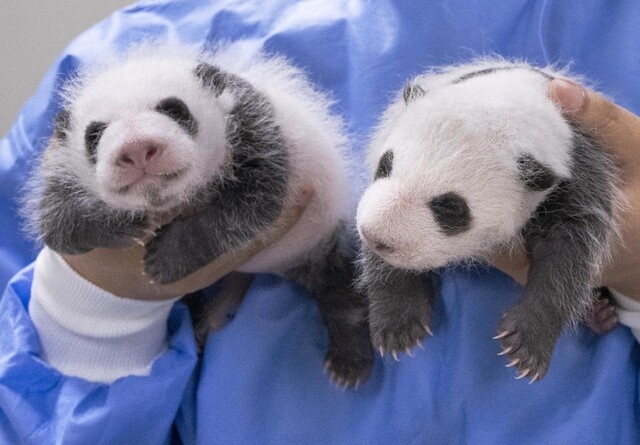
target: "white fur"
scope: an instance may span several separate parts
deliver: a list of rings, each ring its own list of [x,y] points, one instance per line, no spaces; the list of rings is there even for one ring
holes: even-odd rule
[[[84,73],[68,93],[69,107],[72,117],[72,126],[68,134],[70,153],[64,157],[67,163],[73,157],[74,170],[84,186],[99,196],[111,207],[132,210],[150,210],[163,211],[183,203],[198,187],[214,178],[227,156],[224,137],[226,116],[233,104],[230,98],[224,95],[218,98],[203,88],[200,82],[193,74],[196,59],[193,54],[135,53],[102,71]],[[114,192],[124,184],[114,163],[123,145],[137,141],[153,141],[167,148],[163,155],[175,171],[186,169],[188,173],[168,186],[158,186],[147,180],[145,189],[153,188],[168,201],[163,207],[153,209],[145,196],[144,190],[123,196]],[[168,117],[154,111],[155,106],[163,99],[171,96],[180,97],[187,105],[200,124],[197,138],[193,141],[179,125]],[[85,127],[96,120],[109,123],[100,141],[95,174],[87,159],[84,138]]]
[[[394,155],[393,168],[390,177],[378,179],[366,190],[358,206],[357,227],[393,248],[393,252],[379,254],[388,262],[397,267],[420,269],[440,267],[461,260],[483,257],[497,247],[518,241],[521,228],[544,198],[546,193],[528,190],[519,177],[516,160],[520,154],[532,154],[537,160],[546,164],[560,177],[569,177],[572,131],[547,95],[548,80],[540,74],[525,68],[500,71],[468,79],[457,84],[451,82],[468,73],[506,64],[499,60],[484,60],[440,72],[429,73],[414,80],[428,93],[406,105],[400,95],[384,115],[371,141],[368,159],[371,170],[375,170],[382,154],[392,148]],[[439,229],[427,204],[431,198],[450,191],[456,192],[466,199],[472,215],[471,230],[453,236],[444,235]]]
[[[250,82],[271,100],[290,155],[291,172],[287,204],[292,203],[305,185],[313,188],[315,196],[300,220],[282,240],[254,257],[242,270],[249,271],[280,271],[290,266],[293,260],[316,245],[333,230],[339,220],[347,217],[351,205],[347,177],[346,149],[348,142],[341,119],[330,113],[332,103],[328,97],[314,89],[301,72],[282,58],[261,55],[236,45],[205,54],[184,46],[163,44],[135,48],[122,57],[110,59],[103,66],[85,71],[67,90],[66,96],[73,120],[68,134],[70,151],[66,153],[47,153],[58,158],[60,168],[71,169],[79,176],[83,186],[97,194],[113,208],[136,210],[164,211],[189,201],[193,191],[221,173],[223,165],[230,159],[225,140],[226,120],[234,99],[225,91],[219,98],[203,87],[192,71],[202,61],[219,66],[225,71],[237,74]],[[150,178],[134,195],[125,197],[113,192],[127,182],[114,167],[119,151],[125,144],[152,140],[166,149],[163,153],[170,170],[186,170],[187,174],[167,187],[157,187]],[[198,135],[193,141],[175,121],[153,110],[159,101],[170,96],[178,97],[185,102],[198,122]],[[92,120],[109,122],[99,145],[95,175],[87,159],[84,138],[85,129]],[[162,196],[165,203],[154,209],[148,199],[149,189]]]

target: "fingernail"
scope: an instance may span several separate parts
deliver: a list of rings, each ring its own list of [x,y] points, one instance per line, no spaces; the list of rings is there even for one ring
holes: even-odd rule
[[[565,79],[553,79],[550,84],[550,97],[561,107],[564,112],[572,113],[581,110],[584,106],[587,97],[585,89],[573,82]]]

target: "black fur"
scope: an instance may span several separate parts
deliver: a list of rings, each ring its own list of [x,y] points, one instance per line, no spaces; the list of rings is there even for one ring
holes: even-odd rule
[[[425,96],[426,92],[422,87],[416,84],[410,84],[412,83],[406,85],[403,91],[403,98],[406,104],[407,104],[420,97]]]
[[[373,359],[367,314],[367,298],[355,288],[355,234],[350,237],[343,224],[340,224],[332,234],[295,267],[287,271],[285,275],[308,289],[316,300],[322,317],[328,329],[329,343],[326,359],[327,370],[332,375],[332,379],[348,386],[356,386],[368,377],[372,368]]]
[[[393,166],[393,159],[394,155],[392,150],[387,150],[381,157],[377,168],[375,173],[374,180],[387,177],[391,174]]]
[[[469,207],[465,199],[455,192],[449,192],[435,197],[429,201],[428,205],[431,210],[435,220],[443,233],[448,236],[452,236],[460,234],[468,230],[471,226],[472,217]]]
[[[229,74],[224,72],[218,67],[210,65],[206,63],[200,63],[194,71],[195,75],[202,81],[204,87],[209,89],[214,92],[215,95],[219,96],[230,83]]]
[[[69,130],[70,126],[70,115],[69,111],[63,109],[56,115],[54,123],[54,130],[53,137],[62,142],[66,142],[67,138],[67,134]]]
[[[363,244],[360,255],[360,265],[358,286],[368,296],[369,306],[370,329],[373,345],[382,353],[388,352],[396,357],[398,352],[404,352],[410,350],[422,341],[429,332],[437,279],[433,272],[420,272],[396,268],[385,262]]]
[[[452,80],[452,84],[456,84],[472,78],[486,75],[501,71],[517,69],[527,69],[538,73],[545,77],[550,81],[553,77],[546,73],[542,71],[535,68],[513,65],[510,66],[493,67],[471,72],[461,76],[453,81]]]
[[[198,132],[198,124],[188,107],[182,100],[176,97],[170,97],[162,100],[156,107],[156,111],[166,115],[179,124],[190,136],[195,137]]]
[[[85,146],[87,151],[87,155],[91,163],[95,164],[97,160],[97,147],[104,131],[107,128],[108,124],[103,122],[94,122],[96,121],[90,123],[87,127],[85,131]]]
[[[531,154],[522,154],[517,160],[517,164],[520,175],[520,179],[524,182],[527,187],[534,191],[543,191],[548,189],[555,185],[558,180],[558,178],[551,168],[538,161]]]
[[[144,236],[148,221],[146,215],[122,211],[117,212],[110,208],[102,201],[89,193],[79,185],[79,180],[71,176],[58,175],[48,178],[38,205],[39,223],[38,229],[44,242],[55,251],[68,254],[78,254],[87,252],[96,247],[121,247],[131,244],[131,238],[140,238]]]

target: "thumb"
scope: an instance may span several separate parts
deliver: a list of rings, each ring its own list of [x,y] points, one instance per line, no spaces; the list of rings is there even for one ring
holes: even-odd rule
[[[640,117],[606,99],[600,94],[588,90],[568,80],[562,79],[555,79],[550,82],[548,95],[560,108],[566,117],[572,122],[577,125],[587,134],[593,137],[616,156],[618,160],[626,178],[638,178],[640,174],[640,147],[638,143],[640,139]]]

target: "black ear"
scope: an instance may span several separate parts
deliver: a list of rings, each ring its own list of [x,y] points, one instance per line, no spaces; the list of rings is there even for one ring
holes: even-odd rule
[[[528,188],[534,191],[543,191],[548,189],[555,185],[559,181],[559,177],[555,173],[550,167],[538,161],[531,154],[524,154],[519,156],[517,162],[520,178]]]
[[[67,135],[70,125],[71,116],[69,111],[64,109],[58,112],[54,120],[54,126],[53,137],[61,142],[65,142],[67,138]]]
[[[229,84],[229,80],[228,74],[224,72],[218,67],[204,63],[199,63],[194,71],[195,75],[199,78],[204,86],[213,90],[216,95],[219,96]]]
[[[407,84],[403,91],[403,98],[406,104],[407,104],[420,97],[425,96],[426,92],[423,88],[416,84]]]

